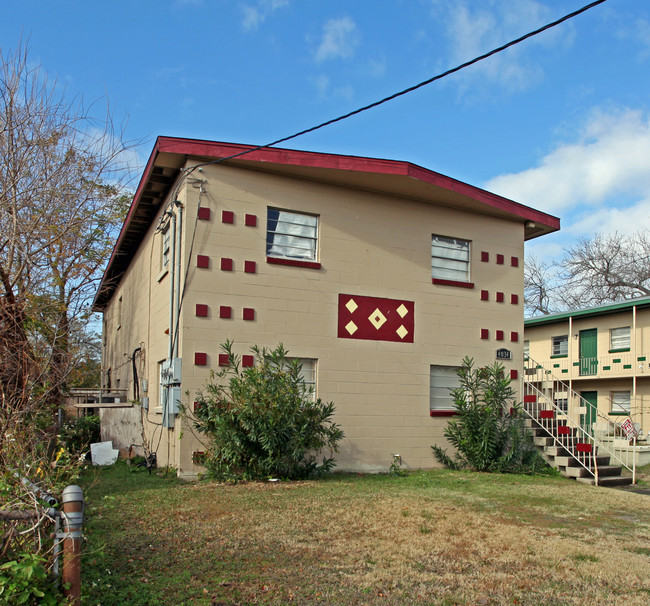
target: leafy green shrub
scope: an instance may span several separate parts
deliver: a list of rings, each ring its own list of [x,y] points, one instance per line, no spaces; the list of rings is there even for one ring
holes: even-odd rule
[[[338,443],[344,435],[339,426],[331,420],[335,410],[334,404],[315,399],[301,376],[301,366],[297,360],[287,358],[288,353],[281,344],[274,350],[251,348],[257,361],[254,367],[240,368],[240,357],[233,354],[231,341],[220,346],[229,358],[229,366],[218,373],[212,373],[211,380],[206,386],[206,393],[198,395],[194,422],[196,427],[209,436],[210,446],[205,455],[205,466],[214,477],[222,479],[260,479],[272,477],[295,479],[317,475],[330,471],[334,465],[332,454],[338,450]],[[317,454],[324,449],[330,449],[330,458],[325,457],[318,463]]]
[[[95,443],[100,441],[100,417],[97,415],[87,415],[70,419],[64,423],[60,431],[60,438],[70,452],[76,454],[80,454],[86,451],[91,443]]]
[[[58,590],[47,577],[45,566],[45,558],[35,554],[22,553],[18,559],[7,562],[0,566],[0,604],[56,606],[66,603]]]
[[[499,363],[480,369],[473,369],[473,359],[465,357],[458,371],[460,386],[452,391],[458,416],[451,419],[445,431],[445,436],[456,450],[454,459],[437,445],[431,446],[438,461],[448,468],[457,469],[468,468],[477,471],[502,472],[528,472],[539,471],[546,468],[546,464],[536,449],[525,427],[520,407],[514,400],[514,391],[505,375],[503,366]]]

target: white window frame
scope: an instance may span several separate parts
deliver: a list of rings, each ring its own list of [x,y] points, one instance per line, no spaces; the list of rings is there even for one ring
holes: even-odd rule
[[[318,254],[319,224],[319,217],[312,214],[271,207],[267,208],[266,256],[273,258],[279,258],[300,261],[317,262]]]
[[[458,366],[436,365],[430,365],[430,411],[445,412],[451,412],[455,411],[455,403],[454,398],[450,390],[460,387],[460,378],[458,375]]]
[[[631,338],[630,325],[625,327],[619,327],[610,329],[610,350],[622,351],[623,350],[630,350]]]
[[[530,353],[530,341],[528,340],[524,340],[523,345],[523,350],[524,360],[528,360]]]
[[[471,241],[454,237],[444,236],[437,234],[432,234],[431,245],[431,271],[432,279],[453,281],[454,282],[469,283],[471,271]]]
[[[160,271],[168,271],[171,258],[171,230],[169,224],[161,231],[161,243],[160,266]]]
[[[620,414],[623,413],[630,415],[631,411],[631,392],[629,391],[614,391],[610,392],[611,412]]]
[[[567,397],[563,397],[557,398],[557,396],[554,400],[555,405],[562,413],[567,414],[568,412],[568,399]]]
[[[551,339],[551,356],[568,356],[568,334],[563,335],[553,336]]]
[[[309,398],[314,402],[317,398],[317,374],[318,360],[315,358],[287,358],[288,361],[296,360],[302,367],[300,371],[300,375],[304,382]],[[311,394],[309,394],[310,388],[311,390]]]

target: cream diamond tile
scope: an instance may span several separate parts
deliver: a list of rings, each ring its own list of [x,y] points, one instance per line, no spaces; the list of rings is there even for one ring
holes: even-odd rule
[[[387,320],[383,314],[377,307],[369,317],[369,320],[378,331]]]

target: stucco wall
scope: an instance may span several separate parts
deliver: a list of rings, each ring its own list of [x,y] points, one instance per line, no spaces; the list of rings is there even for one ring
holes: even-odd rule
[[[202,169],[206,193],[200,204],[210,209],[210,219],[197,221],[184,304],[182,333],[183,391],[190,390],[185,403],[191,408],[193,396],[218,366],[219,343],[232,338],[238,354],[247,354],[252,345],[272,347],[282,341],[292,356],[318,359],[318,396],[336,402],[337,418],[347,436],[337,457],[339,469],[387,471],[393,453],[400,453],[405,464],[413,468],[435,466],[430,444],[444,442],[443,432],[448,419],[429,417],[429,365],[458,365],[465,354],[475,358],[477,364],[493,363],[497,347],[506,347],[513,352],[513,362],[506,362],[507,371],[520,369],[523,335],[523,224],[430,204],[218,165]],[[415,338],[413,344],[337,338],[338,298],[340,293],[411,301],[415,303]],[[265,248],[267,206],[319,215],[319,269],[267,264]],[[435,285],[431,281],[431,234],[470,239],[472,289]],[[184,432],[175,462],[182,474],[196,474],[191,451],[204,449],[185,420],[179,420],[176,433]],[[197,196],[188,194],[186,248],[194,228]],[[255,309],[255,321],[242,320],[243,308]],[[219,318],[220,306],[232,307],[231,319]],[[232,259],[233,271],[221,270],[221,258]],[[209,268],[197,268],[198,255],[209,258]],[[256,273],[244,272],[245,261],[255,261]],[[234,223],[223,223],[222,211],[233,212]],[[207,305],[207,317],[197,317],[196,305]],[[246,214],[257,217],[256,227],[245,226]],[[206,354],[206,365],[194,364],[196,354]],[[497,330],[504,333],[504,341],[496,341]],[[503,293],[503,302],[497,302],[497,293]],[[503,263],[497,263],[497,255],[503,255]],[[480,300],[484,290],[488,300]]]

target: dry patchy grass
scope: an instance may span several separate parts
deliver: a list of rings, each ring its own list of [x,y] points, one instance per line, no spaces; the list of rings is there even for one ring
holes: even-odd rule
[[[648,604],[650,597],[650,496],[581,485],[559,478],[504,476],[444,471],[416,472],[404,477],[339,475],[320,482],[230,485],[202,483],[188,485],[143,474],[129,474],[123,466],[103,471],[90,493],[90,553],[83,562],[87,604],[373,604],[523,604],[550,605],[587,604]]]

